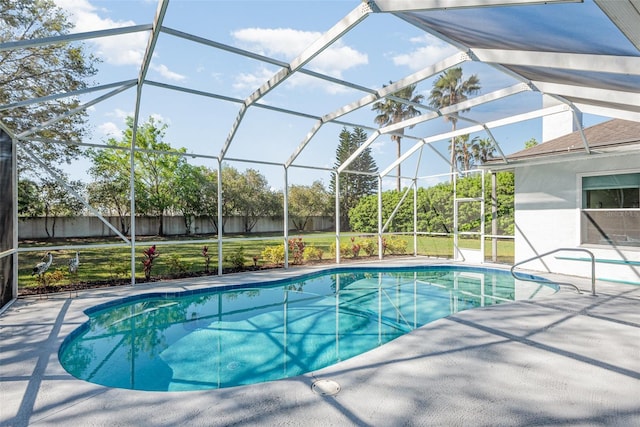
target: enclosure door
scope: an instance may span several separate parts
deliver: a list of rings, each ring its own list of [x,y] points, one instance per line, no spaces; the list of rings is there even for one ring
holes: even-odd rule
[[[484,233],[485,227],[484,172],[482,171],[480,194],[472,194],[471,197],[458,197],[456,181],[454,178],[454,260],[475,263],[484,263],[485,239]]]

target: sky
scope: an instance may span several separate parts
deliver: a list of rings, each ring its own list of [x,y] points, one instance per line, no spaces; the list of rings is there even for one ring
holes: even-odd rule
[[[285,62],[291,61],[316,39],[362,3],[358,0],[278,1],[172,0],[162,26]],[[454,47],[389,14],[372,14],[309,63],[304,68],[374,89],[411,74],[456,53]],[[233,99],[244,100],[279,70],[277,66],[162,33],[159,37],[147,75],[147,80],[216,94]],[[144,85],[139,119],[144,123],[150,116],[168,125],[164,140],[175,148],[185,147],[188,153],[207,156],[219,156],[240,110],[241,104]],[[285,163],[313,128],[317,120],[252,107],[247,110],[226,154],[226,158],[279,163]],[[364,97],[366,93],[297,73],[258,101],[265,105],[321,117]],[[67,12],[76,32],[81,32],[152,23],[157,7],[156,0],[54,0]],[[101,61],[93,83],[98,85],[138,78],[149,35],[147,31],[120,36],[91,39],[84,42],[85,48]],[[134,114],[136,91],[134,87],[89,108],[90,143],[101,143],[112,137],[119,138],[125,127],[125,118]],[[435,182],[448,171],[448,141],[443,140],[415,154],[402,167],[403,175],[424,177],[423,185]],[[293,163],[301,166],[333,168],[341,125],[325,124]],[[479,121],[485,121],[542,108],[539,94],[526,93],[473,109],[464,115]],[[541,119],[497,129],[492,133],[506,154],[523,149],[525,141],[542,138]],[[465,80],[474,73],[480,78],[483,94],[515,84],[515,80],[484,64],[471,62],[462,65]],[[275,190],[284,187],[284,170],[282,166],[227,160],[228,164],[242,171],[249,167],[259,170]],[[385,134],[370,147],[379,169],[383,170],[396,158],[396,145]],[[327,171],[294,167],[288,171],[288,184],[308,184],[319,178],[327,187],[332,175]],[[408,136],[421,137],[450,130],[451,124],[441,119],[435,119],[405,131]],[[366,106],[341,118],[345,122],[376,128],[372,106]],[[87,181],[87,161],[79,161],[68,169],[71,178]],[[417,91],[427,99],[436,76],[418,84]],[[190,162],[216,169],[217,161],[209,158],[189,158]],[[415,139],[403,138],[403,152],[416,143]],[[81,100],[86,103],[107,91],[83,96]],[[395,178],[383,180],[383,188],[394,188]],[[586,124],[603,119],[586,117]],[[471,134],[483,138],[487,134]]]

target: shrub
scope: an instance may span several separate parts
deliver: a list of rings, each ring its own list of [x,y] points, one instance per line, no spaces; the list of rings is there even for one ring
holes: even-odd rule
[[[205,273],[209,273],[210,271],[210,261],[211,257],[208,251],[208,246],[203,246],[203,248],[201,254],[204,257],[205,261]]]
[[[243,268],[245,263],[245,259],[244,248],[241,246],[229,255],[225,256],[224,261],[230,263],[233,267],[238,269]]]
[[[314,246],[307,246],[304,250],[304,260],[318,260],[318,261],[322,260],[323,255],[323,251],[319,248]]]
[[[340,255],[341,257],[345,257],[352,256],[352,249],[350,244],[345,243],[341,243],[340,246]],[[336,244],[332,243],[330,247],[330,252],[333,258],[336,254]]]
[[[288,244],[290,253],[293,259],[293,264],[302,264],[305,244],[300,236],[299,238],[289,239]]]
[[[361,249],[361,245],[355,241],[355,237],[352,237],[351,240],[351,253],[354,258],[358,257],[359,253]]]
[[[390,254],[405,254],[407,251],[407,241],[401,238],[396,237],[392,236],[388,236],[390,237],[383,239],[384,241],[383,245],[385,248],[385,254],[387,250]]]
[[[268,246],[264,248],[261,254],[261,257],[268,262],[272,264],[280,264],[284,263],[284,249],[283,245],[278,245],[276,246]]]
[[[186,262],[181,259],[178,255],[172,253],[167,259],[168,269],[171,274],[184,274],[190,269],[190,265]]]
[[[375,238],[365,238],[367,239],[363,239],[359,242],[362,250],[368,255],[366,256],[373,256],[377,253],[378,247],[377,239]]]
[[[142,262],[143,264],[143,268],[146,280],[149,280],[151,275],[151,271],[153,264],[154,259],[159,256],[159,252],[156,248],[156,245],[153,245],[147,249],[143,251],[145,257]]]
[[[45,285],[56,285],[62,282],[65,278],[65,274],[62,270],[58,269],[55,270],[50,272],[49,272],[46,278],[46,282]]]

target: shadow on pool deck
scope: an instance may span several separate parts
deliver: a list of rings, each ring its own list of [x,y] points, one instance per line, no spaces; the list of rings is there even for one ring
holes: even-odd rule
[[[227,389],[190,392],[144,392],[103,387],[72,378],[59,364],[57,352],[64,337],[87,319],[81,310],[130,293],[209,286],[213,283],[232,283],[238,276],[194,282],[169,282],[152,286],[81,293],[77,299],[62,295],[47,299],[20,299],[0,316],[0,422],[1,426],[52,425],[135,426],[154,425],[319,425],[330,426],[467,425],[471,426],[588,425],[640,426],[640,287],[599,282],[597,297],[564,290],[550,297],[471,310],[431,323],[372,351],[315,372],[290,379]],[[320,396],[310,388],[316,379],[329,379],[338,382],[342,390],[334,396]],[[250,276],[257,280],[284,275],[271,272]]]

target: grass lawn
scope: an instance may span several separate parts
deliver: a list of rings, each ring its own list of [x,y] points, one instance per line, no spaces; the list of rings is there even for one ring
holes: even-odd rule
[[[89,239],[78,239],[55,242],[22,242],[20,249],[38,247],[37,251],[19,252],[19,289],[38,287],[39,283],[36,276],[32,276],[32,269],[52,247],[67,245],[83,245],[78,249],[80,260],[80,267],[76,277],[71,277],[67,269],[68,261],[75,256],[75,250],[50,250],[53,256],[53,263],[45,275],[48,286],[63,286],[72,283],[82,283],[130,281],[130,270],[131,250],[129,246],[106,247],[101,246],[115,241]],[[210,258],[210,271],[218,267],[218,243],[194,238],[193,243],[182,240],[179,244],[173,239],[165,239],[153,237],[160,255],[154,262],[151,272],[151,278],[165,277],[172,275],[204,273],[205,269],[205,259],[202,254],[203,246],[208,246]],[[228,237],[223,239],[223,265],[225,269],[233,266],[229,258],[242,253],[245,267],[255,266],[253,256],[257,257],[256,266],[261,267],[271,264],[262,258],[262,252],[266,246],[277,246],[283,243],[283,236],[263,236],[258,238],[254,235]],[[444,236],[419,236],[417,240],[417,254],[443,258],[451,258],[453,253],[453,238]],[[331,233],[290,234],[290,239],[302,237],[306,247],[313,246],[322,251],[322,259],[330,261],[336,258],[331,249],[335,244],[335,235]],[[142,262],[144,258],[143,251],[150,247],[151,241],[138,240],[136,244],[136,281],[144,279]],[[513,240],[500,240],[498,246],[498,262],[513,262]],[[354,236],[341,236],[341,244],[350,247],[355,243],[362,243],[366,237]],[[413,236],[398,236],[389,238],[406,241],[406,254],[413,254]],[[479,249],[480,244],[479,240],[470,240],[461,241],[460,246]],[[490,239],[485,246],[486,260],[491,258],[491,248]],[[366,253],[361,249],[358,258],[366,258]],[[294,261],[290,252],[289,261]],[[252,240],[239,240],[242,238],[249,238]],[[344,259],[353,258],[344,255]]]

